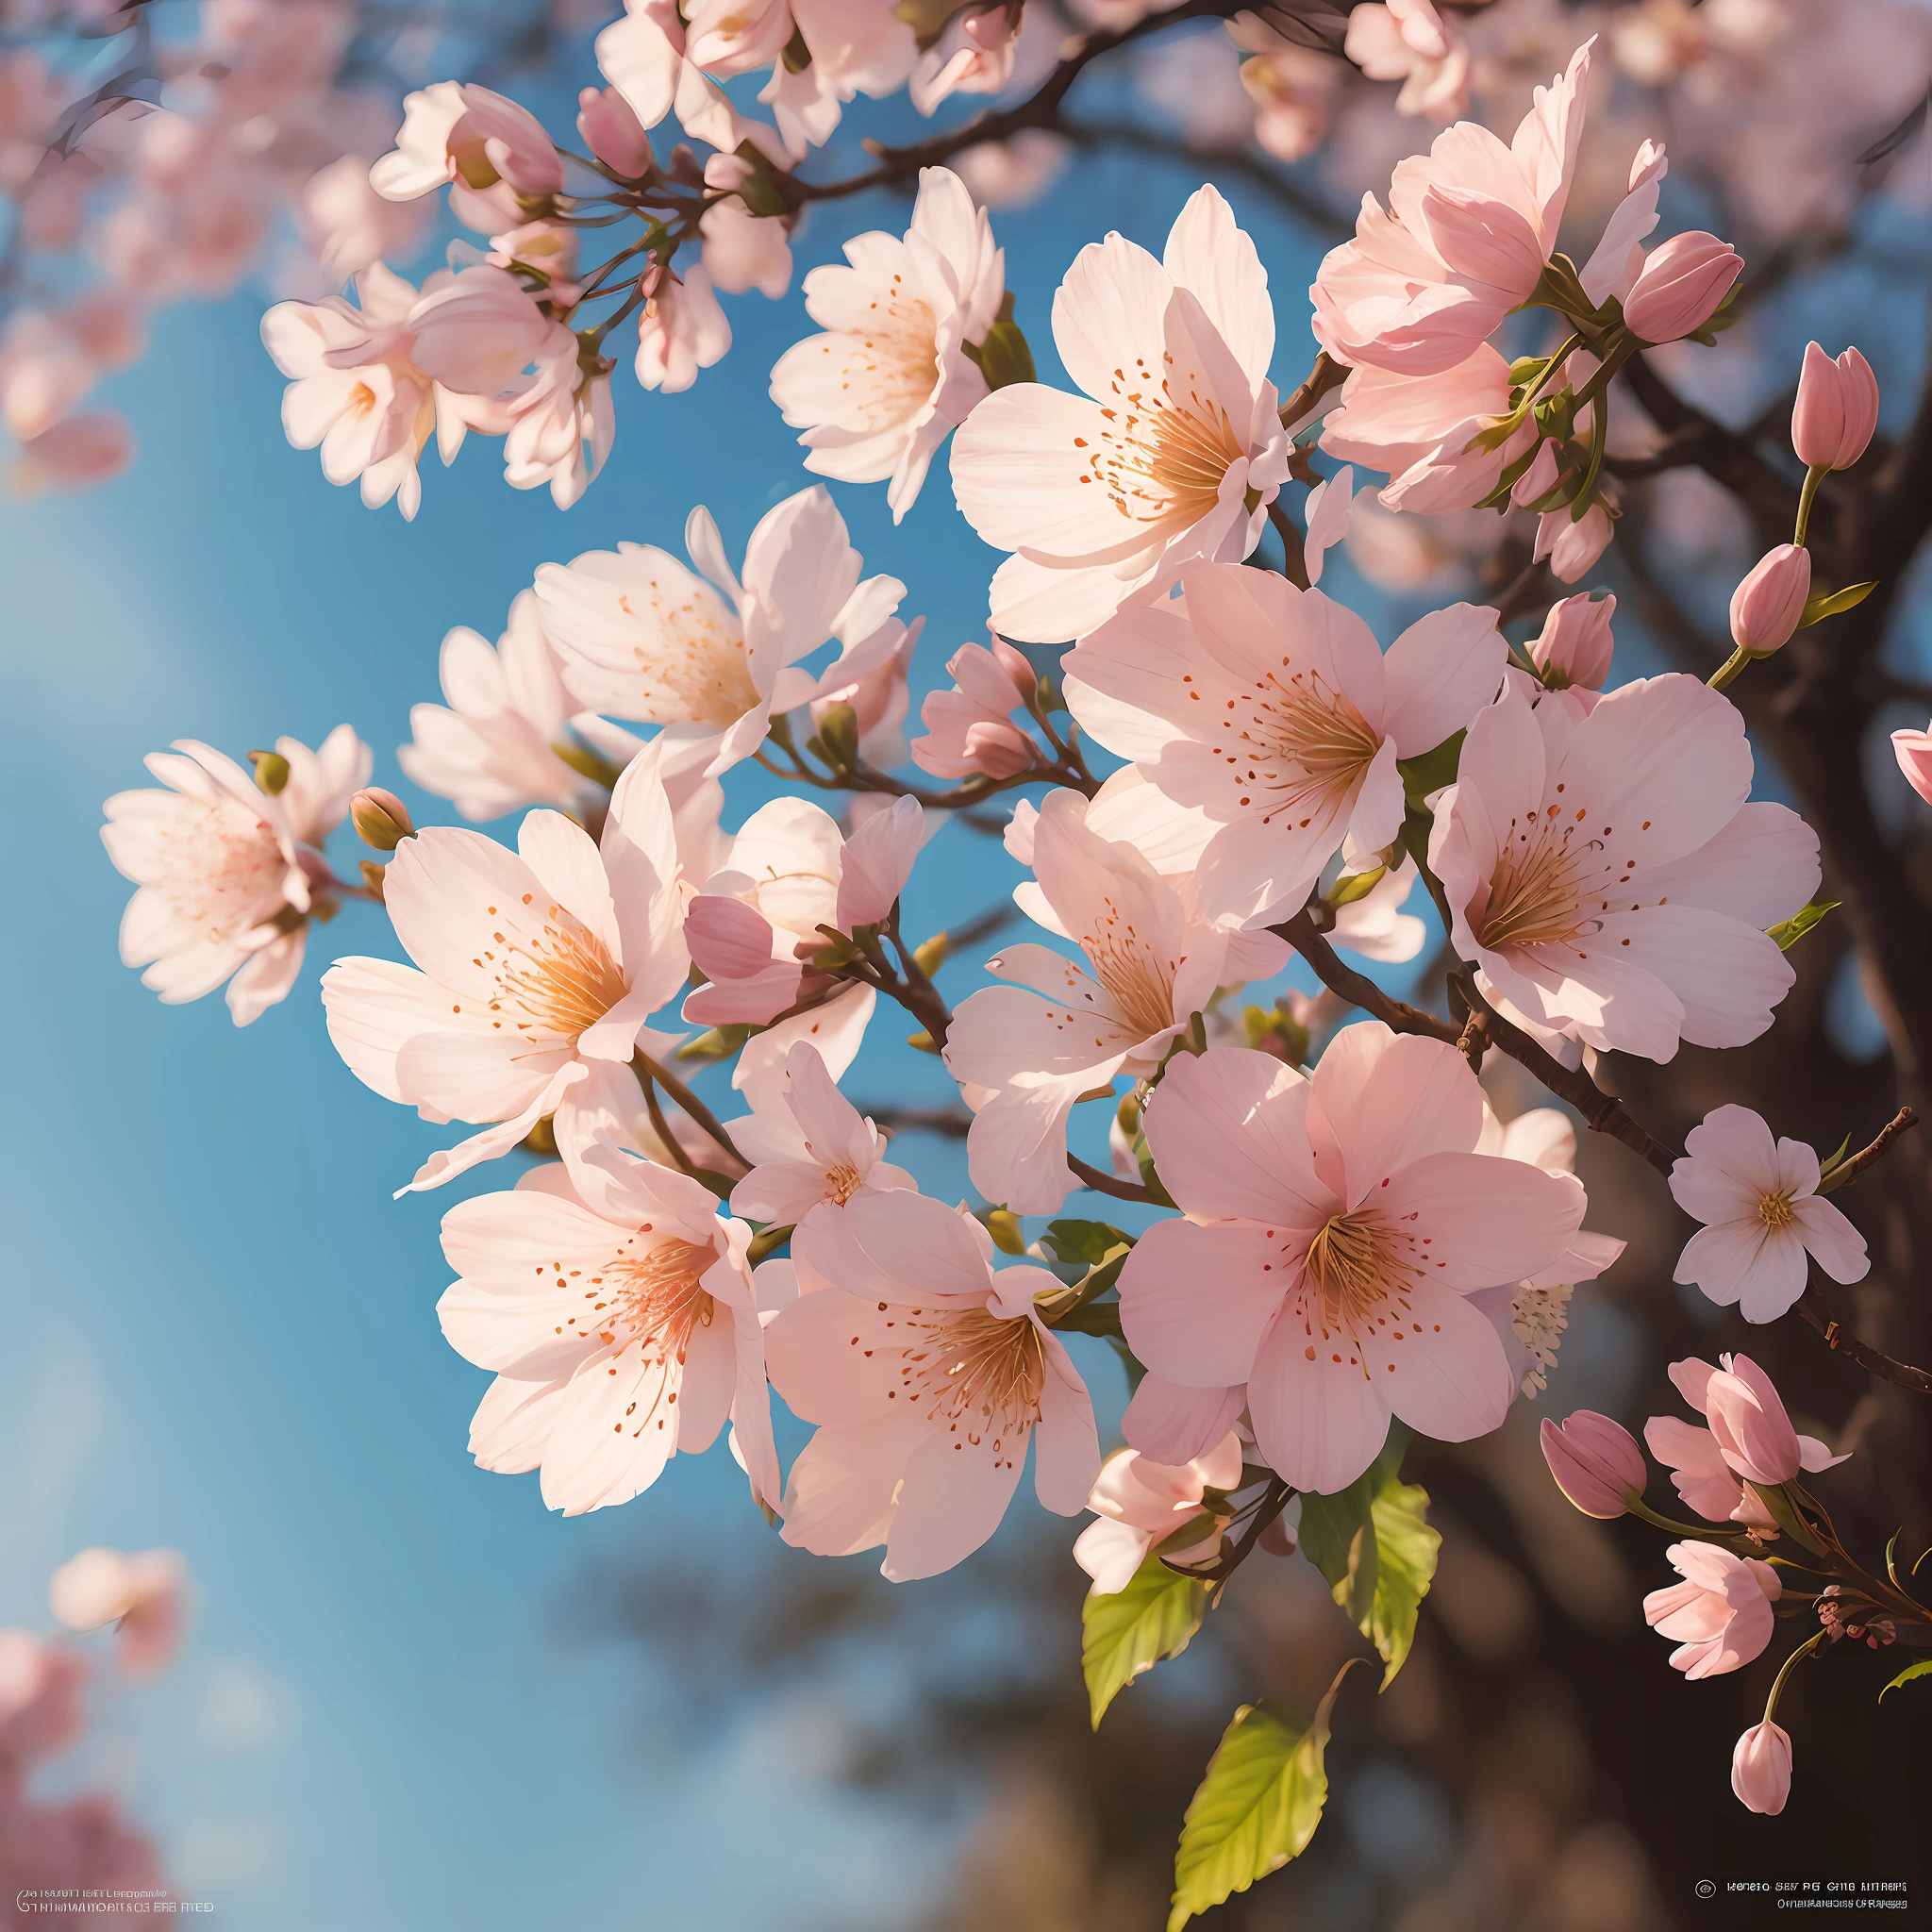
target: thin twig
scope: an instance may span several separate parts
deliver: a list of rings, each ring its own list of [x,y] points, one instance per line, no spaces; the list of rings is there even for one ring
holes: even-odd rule
[[[1835,1167],[1822,1178],[1817,1191],[1820,1194],[1831,1192],[1853,1182],[1883,1154],[1899,1138],[1918,1124],[1919,1117],[1911,1107],[1904,1107],[1869,1144]]]
[[[1170,1205],[1161,1194],[1141,1184],[1124,1181],[1070,1153],[1067,1158],[1069,1167],[1086,1187],[1119,1199],[1155,1206]]]

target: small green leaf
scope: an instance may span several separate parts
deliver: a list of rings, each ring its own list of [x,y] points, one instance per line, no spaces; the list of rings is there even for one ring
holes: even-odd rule
[[[1821,1179],[1831,1174],[1843,1160],[1849,1148],[1850,1136],[1848,1132],[1836,1151],[1821,1163]]]
[[[1932,1658],[1925,1658],[1907,1667],[1883,1688],[1879,1694],[1879,1701],[1891,1690],[1916,1678],[1932,1674]]]
[[[1367,897],[1386,874],[1387,865],[1377,865],[1373,870],[1340,876],[1328,892],[1323,895],[1326,904],[1335,909]]]
[[[1823,591],[1815,592],[1807,599],[1800,618],[1798,627],[1807,627],[1826,618],[1855,608],[1865,600],[1877,586],[1875,580],[1857,584],[1834,592]]]
[[[1180,1932],[1193,1915],[1208,1909],[1282,1866],[1306,1848],[1319,1824],[1328,1790],[1324,1753],[1329,1738],[1328,1719],[1342,1678],[1360,1657],[1351,1657],[1342,1666],[1310,1721],[1269,1700],[1241,1708],[1224,1733],[1186,1813],[1175,1862],[1175,1886],[1167,1932]]]
[[[1782,951],[1788,951],[1810,930],[1820,924],[1829,911],[1836,908],[1841,902],[1811,901],[1790,918],[1768,929],[1768,934]]]
[[[1207,1586],[1171,1571],[1151,1553],[1124,1590],[1110,1594],[1089,1593],[1083,1606],[1083,1668],[1095,1729],[1115,1696],[1156,1662],[1183,1652],[1200,1624],[1207,1604]]]
[[[680,1060],[711,1060],[725,1058],[736,1052],[758,1028],[747,1024],[734,1023],[727,1025],[712,1028],[679,1046],[674,1056]]]
[[[1466,733],[1460,730],[1427,753],[1398,762],[1398,769],[1403,780],[1405,799],[1410,808],[1419,812],[1425,811],[1424,801],[1431,793],[1456,781],[1460,750]]]
[[[1043,1244],[1060,1260],[1084,1262],[1090,1266],[1098,1266],[1118,1248],[1131,1245],[1131,1238],[1120,1229],[1100,1221],[1065,1218],[1049,1223],[1041,1239]]]

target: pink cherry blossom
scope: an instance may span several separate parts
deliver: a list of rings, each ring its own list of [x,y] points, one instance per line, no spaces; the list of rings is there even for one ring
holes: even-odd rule
[[[1060,286],[1054,307],[1054,342],[1082,398],[1025,382],[1001,389],[979,405],[955,438],[951,466],[959,509],[987,543],[1012,553],[992,579],[993,627],[1021,641],[1057,641],[1087,635],[1125,601],[1161,597],[1192,558],[1236,561],[1252,552],[1287,472],[1287,446],[1268,370],[1275,336],[1265,269],[1220,192],[1210,186],[1197,190],[1172,228],[1162,261],[1117,234],[1082,251]]]
[[[1399,835],[1406,808],[1397,760],[1429,751],[1463,726],[1496,692],[1507,655],[1490,608],[1459,604],[1422,618],[1383,655],[1362,620],[1318,591],[1300,591],[1280,577],[1232,565],[1196,564],[1184,571],[1185,604],[1125,608],[1065,659],[1065,699],[1084,732],[1110,750],[1138,761],[1145,776],[1177,804],[1204,810],[1220,827],[1200,855],[1196,891],[1208,916],[1244,924],[1298,911],[1344,838],[1357,856],[1380,851]]]
[[[790,1471],[782,1508],[785,1541],[826,1556],[886,1544],[882,1574],[898,1582],[937,1574],[959,1562],[991,1536],[1018,1487],[1029,1442],[1034,1446],[1035,1488],[1042,1507],[1067,1516],[1083,1509],[1101,1460],[1090,1395],[1060,1341],[1033,1313],[1034,1296],[1060,1286],[1046,1270],[1025,1265],[993,1272],[991,1241],[975,1222],[911,1191],[863,1191],[838,1214],[799,1229],[792,1247],[803,1293],[773,1320],[764,1338],[772,1383],[796,1415],[819,1427]]]
[[[1428,156],[1406,159],[1394,169],[1386,213],[1372,194],[1365,196],[1355,237],[1325,256],[1312,289],[1314,335],[1330,355],[1354,366],[1368,363],[1408,375],[1439,375],[1468,358],[1533,291],[1556,244],[1580,141],[1591,42],[1578,49],[1565,74],[1541,89],[1509,145],[1478,124],[1460,122],[1437,138]]]
[[[734,1143],[754,1165],[732,1191],[732,1210],[752,1222],[783,1226],[817,1225],[826,1215],[839,1212],[864,1191],[917,1190],[913,1175],[885,1160],[886,1138],[842,1096],[816,1047],[801,1041],[791,1046],[785,1059],[782,1108],[763,1108],[729,1125]]]
[[[180,1553],[163,1548],[131,1555],[99,1546],[86,1549],[53,1573],[48,1591],[55,1619],[71,1630],[84,1632],[113,1624],[117,1630],[117,1658],[124,1674],[138,1676],[156,1672],[171,1662],[180,1643],[186,1568]]]
[[[227,1004],[237,1025],[245,1025],[288,995],[302,963],[313,880],[331,876],[317,849],[341,820],[351,796],[370,775],[373,755],[345,724],[330,734],[317,753],[291,738],[277,740],[275,751],[288,763],[289,778],[278,795],[270,796],[235,762],[195,740],[176,741],[172,752],[150,755],[143,762],[168,789],[123,791],[107,800],[103,840],[116,868],[139,886],[121,921],[121,953],[125,965],[146,967],[142,982],[171,1005],[195,1000],[227,982]]]
[[[1558,705],[1532,705],[1513,685],[1469,727],[1455,784],[1437,800],[1428,858],[1448,899],[1458,957],[1478,962],[1481,984],[1538,1025],[1572,1036],[1599,1051],[1623,1050],[1667,1061],[1680,1043],[1736,1046],[1761,1035],[1795,975],[1765,928],[1808,901],[1819,882],[1817,836],[1783,805],[1748,802],[1753,759],[1741,719],[1726,699],[1688,675],[1674,674],[1624,685],[1579,718]]]
[[[1176,1562],[1205,1562],[1218,1553],[1224,1519],[1203,1505],[1204,1490],[1232,1491],[1240,1486],[1243,1457],[1241,1439],[1230,1432],[1206,1456],[1176,1467],[1155,1462],[1130,1447],[1107,1459],[1087,1502],[1097,1518],[1074,1541],[1074,1557],[1092,1580],[1091,1595],[1113,1594],[1125,1588],[1156,1544]],[[1180,1535],[1192,1524],[1199,1533],[1191,1539]]]
[[[402,203],[429,193],[456,181],[514,220],[522,218],[517,197],[540,197],[558,192],[564,185],[562,164],[542,125],[519,104],[478,85],[444,81],[405,97],[405,118],[394,150],[378,160],[369,172],[372,184],[385,198]]]
[[[1649,1593],[1642,1602],[1646,1623],[1677,1644],[1669,1663],[1692,1681],[1740,1669],[1762,1653],[1775,1629],[1772,1606],[1783,1593],[1775,1570],[1759,1558],[1742,1558],[1710,1543],[1680,1542],[1668,1546],[1665,1555],[1685,1581]]]
[[[654,158],[650,141],[628,102],[614,87],[601,90],[587,87],[580,92],[576,125],[591,156],[626,180],[641,178],[653,165]]]
[[[1724,1105],[1710,1112],[1686,1138],[1687,1154],[1672,1167],[1670,1189],[1681,1208],[1707,1225],[1685,1246],[1673,1279],[1698,1285],[1708,1299],[1722,1306],[1737,1305],[1747,1322],[1769,1322],[1787,1312],[1804,1291],[1810,1257],[1837,1282],[1862,1280],[1871,1266],[1864,1239],[1841,1212],[1819,1194],[1819,1163],[1814,1149],[1787,1138],[1774,1139],[1761,1116],[1740,1106]]]
[[[1398,115],[1422,115],[1445,124],[1468,109],[1469,101],[1470,50],[1458,27],[1440,14],[1429,0],[1387,0],[1387,5],[1371,2],[1354,7],[1348,20],[1343,52],[1370,80],[1403,82],[1394,105]]]
[[[773,717],[856,681],[889,658],[903,633],[891,618],[906,590],[896,577],[859,577],[862,561],[827,491],[817,485],[786,499],[758,521],[745,548],[741,582],[726,559],[722,538],[708,509],[693,509],[686,526],[686,545],[697,573],[654,546],[627,542],[538,570],[536,587],[541,616],[568,690],[583,707],[624,720],[661,725],[667,741],[706,752],[706,772],[712,776],[756,753]],[[839,641],[841,656],[821,675],[799,663],[829,639]]]
[[[305,239],[325,274],[334,282],[355,275],[390,258],[406,258],[419,247],[428,229],[428,208],[419,204],[394,202],[381,195],[372,185],[364,158],[346,154],[315,173],[302,191],[297,216]]]
[[[529,388],[510,403],[505,444],[505,479],[515,489],[548,487],[558,508],[570,508],[600,473],[614,441],[615,418],[609,385],[610,363],[592,358],[588,368],[574,358],[545,363]]]
[[[1271,977],[1287,963],[1288,945],[1265,933],[1239,940],[1194,913],[1134,846],[1102,839],[1085,824],[1086,805],[1077,793],[1055,790],[1042,802],[1033,831],[1030,860],[1036,879],[1015,893],[1022,908],[1051,933],[1075,942],[1084,957],[1080,965],[1031,942],[1009,946],[989,962],[989,970],[1018,984],[983,990],[964,1000],[955,1015],[943,1058],[975,1110],[968,1140],[969,1168],[980,1193],[1021,1213],[1054,1212],[1076,1182],[1066,1163],[1067,1124],[1076,1099],[1124,1075],[1131,1079],[1151,1075],[1193,1013],[1207,1007],[1217,985]]]
[[[558,1163],[532,1170],[509,1191],[476,1196],[451,1208],[441,1224],[444,1254],[460,1277],[437,1304],[445,1338],[465,1358],[497,1374],[471,1423],[470,1450],[480,1467],[504,1474],[539,1470],[544,1506],[573,1515],[626,1502],[655,1483],[673,1453],[702,1454],[729,1419],[756,1501],[775,1503],[778,1488],[758,1313],[745,1255],[751,1229],[717,1213],[717,1200],[700,1183],[669,1168],[628,1158],[605,1171],[594,1208],[580,1196]]]
[[[1743,259],[1731,245],[1706,231],[1689,231],[1673,236],[1650,254],[1624,300],[1624,323],[1641,341],[1651,343],[1670,342],[1693,334],[1711,319],[1743,270]]]
[[[88,1659],[67,1645],[47,1641],[25,1628],[0,1628],[0,1774],[15,1772],[19,1766],[59,1752],[80,1735],[85,1722],[79,1699],[89,1674]]]
[[[1215,1389],[1198,1389],[1177,1384],[1151,1372],[1142,1375],[1122,1416],[1122,1432],[1130,1447],[1158,1463],[1174,1467],[1208,1457],[1246,1408],[1246,1389],[1240,1385]]]
[[[904,724],[909,708],[908,671],[911,654],[925,623],[922,616],[900,629],[897,642],[874,668],[849,684],[831,689],[812,700],[808,708],[814,729],[822,725],[828,711],[841,705],[852,707],[858,734],[858,746],[859,757],[877,770],[890,772],[906,763],[910,752]]]
[[[908,746],[912,759],[921,769],[939,776],[1009,778],[1030,769],[1038,760],[1039,749],[1026,732],[1011,721],[1012,710],[1034,695],[1039,678],[1024,656],[992,633],[989,646],[966,643],[948,660],[947,672],[954,681],[952,689],[929,692],[922,702],[921,718],[926,732]]]
[[[890,479],[888,501],[898,522],[916,500],[938,445],[989,392],[985,377],[966,350],[983,341],[998,315],[1004,292],[1004,256],[959,177],[944,168],[923,169],[911,224],[904,238],[870,231],[844,244],[848,265],[813,268],[804,284],[808,312],[824,331],[788,349],[772,371],[771,395],[809,453],[805,465],[812,473],[858,483]]]
[[[479,634],[461,625],[446,633],[440,652],[440,682],[447,705],[417,704],[409,710],[412,742],[398,749],[397,759],[409,779],[425,790],[452,801],[466,819],[486,820],[535,804],[578,812],[591,786],[581,771],[559,756],[557,746],[569,744],[574,720],[582,714],[565,690],[542,627],[534,591],[525,590],[512,602],[506,630],[493,649]],[[600,749],[611,750],[628,742],[619,762],[626,763],[641,746],[626,733],[597,724]]]
[[[1779,1815],[1790,1797],[1791,1753],[1790,1735],[1774,1723],[1766,1719],[1740,1735],[1734,1749],[1731,1778],[1733,1791],[1749,1811],[1762,1815]]]
[[[1552,1475],[1568,1500],[1583,1514],[1607,1521],[1627,1513],[1629,1495],[1641,1496],[1648,1478],[1641,1449],[1628,1432],[1609,1418],[1590,1410],[1577,1410],[1560,1425],[1546,1417],[1541,1424],[1540,1442]]]
[[[919,111],[929,116],[941,102],[955,93],[998,93],[1013,80],[1022,17],[1019,9],[1000,4],[976,10],[971,8],[954,14],[936,42],[922,54],[910,78],[908,95]]]
[[[1848,347],[1834,360],[1814,341],[1807,343],[1792,419],[1792,444],[1800,461],[1813,468],[1847,470],[1858,461],[1869,445],[1877,424],[1879,394],[1876,379],[1868,361],[1856,347]]]
[[[1656,1416],[1647,1421],[1643,1438],[1653,1456],[1670,1471],[1679,1498],[1699,1516],[1713,1523],[1732,1522],[1774,1538],[1777,1533],[1774,1518],[1725,1460],[1711,1431],[1674,1416]]]
[[[412,967],[369,958],[340,959],[322,981],[330,1036],[353,1074],[384,1097],[415,1106],[425,1120],[490,1123],[454,1149],[433,1155],[401,1192],[432,1187],[511,1149],[541,1118],[553,1115],[558,1146],[574,1164],[589,1141],[608,1081],[630,1079],[628,1065],[653,1014],[675,994],[686,974],[675,829],[657,755],[648,750],[634,760],[615,788],[600,842],[560,813],[536,810],[523,820],[516,854],[475,832],[430,826],[401,845],[385,874],[385,904]]]
[[[715,365],[730,348],[731,331],[702,262],[686,266],[680,278],[666,271],[657,279],[639,317],[639,343],[634,371],[641,387],[672,394],[691,388],[699,371]]]
[[[125,420],[114,411],[95,411],[66,418],[24,442],[9,473],[9,483],[19,494],[30,496],[43,491],[85,488],[121,475],[131,465],[135,452],[132,433]]]
[[[1581,519],[1574,518],[1569,506],[1551,510],[1540,516],[1533,555],[1535,560],[1548,559],[1552,575],[1560,582],[1574,582],[1592,567],[1612,541],[1614,524],[1602,503],[1592,504]]]
[[[1189,1218],[1158,1223],[1140,1239],[1121,1275],[1122,1322],[1131,1347],[1156,1374],[1196,1388],[1245,1385],[1256,1441],[1264,1459],[1294,1487],[1324,1494],[1345,1488],[1380,1452],[1391,1415],[1441,1441],[1467,1441],[1500,1424],[1516,1389],[1497,1329],[1468,1299],[1473,1291],[1538,1274],[1563,1256],[1582,1219],[1585,1194],[1574,1179],[1474,1151],[1483,1128],[1482,1096],[1473,1073],[1453,1047],[1366,1022],[1342,1030],[1323,1053],[1310,1081],[1265,1054],[1227,1048],[1172,1060],[1142,1118],[1162,1181]]]
[[[1922,731],[1904,729],[1893,731],[1890,740],[1898,764],[1907,782],[1922,798],[1932,805],[1932,727]]]
[[[1315,151],[1327,134],[1341,75],[1336,62],[1321,52],[1290,42],[1255,13],[1243,11],[1225,23],[1229,37],[1252,57],[1243,60],[1238,75],[1254,110],[1254,140],[1265,152],[1287,163],[1302,159]]]
[[[1617,605],[1613,593],[1582,593],[1556,602],[1547,612],[1541,634],[1528,644],[1529,654],[1545,685],[1553,691],[1572,691],[1590,695],[1592,704],[1608,677],[1613,643],[1610,625]]]
[[[1327,551],[1345,539],[1352,523],[1354,472],[1346,467],[1310,491],[1305,507],[1304,564],[1310,588],[1319,584]]]

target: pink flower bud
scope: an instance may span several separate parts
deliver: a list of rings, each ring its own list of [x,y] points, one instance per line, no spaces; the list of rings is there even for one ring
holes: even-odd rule
[[[1552,574],[1561,582],[1574,582],[1596,562],[1612,540],[1612,523],[1602,504],[1595,504],[1578,520],[1574,521],[1568,507],[1546,512],[1540,518],[1534,552],[1534,560],[1549,559]]]
[[[1559,470],[1555,441],[1545,438],[1540,444],[1535,458],[1511,490],[1510,501],[1518,507],[1525,507],[1549,491],[1557,484]]]
[[[647,134],[628,102],[613,86],[601,91],[588,87],[580,92],[577,127],[592,156],[614,173],[630,180],[644,176],[653,166],[654,155]]]
[[[1932,805],[1932,729],[1922,731],[1901,729],[1891,734],[1891,741],[1899,765],[1907,781],[1922,798]]]
[[[1732,1763],[1732,1790],[1751,1812],[1774,1816],[1782,1812],[1790,1793],[1791,1755],[1790,1737],[1780,1726],[1767,1719],[1742,1734],[1734,1748]]]
[[[1595,1412],[1582,1410],[1573,1413],[1561,1426],[1546,1417],[1541,1425],[1541,1446],[1557,1486],[1581,1513],[1606,1521],[1627,1513],[1627,1501],[1643,1493],[1648,1475],[1642,1453],[1634,1438],[1613,1420]]]
[[[1694,333],[1712,316],[1742,271],[1743,260],[1728,243],[1705,231],[1690,231],[1674,236],[1650,254],[1624,303],[1624,321],[1633,333],[1648,343],[1666,343]]]
[[[856,827],[844,844],[836,906],[836,921],[841,931],[885,920],[902,891],[925,836],[924,809],[914,799],[900,797]]]
[[[1769,1487],[1792,1481],[1801,1470],[1800,1441],[1776,1391],[1764,1372],[1747,1357],[1738,1354],[1730,1358],[1729,1372],[1720,1371],[1710,1376],[1705,1392],[1706,1420],[1726,1462],[1748,1481]]]
[[[694,897],[687,913],[684,931],[687,947],[699,970],[713,981],[750,978],[774,963],[774,928],[756,909],[738,900],[714,893]]]
[[[1835,361],[1814,341],[1807,344],[1792,420],[1792,445],[1801,462],[1811,468],[1844,470],[1853,466],[1864,453],[1876,427],[1879,402],[1878,386],[1870,365],[1856,347],[1848,347]]]
[[[1613,643],[1610,624],[1617,604],[1614,595],[1582,593],[1557,602],[1548,612],[1541,635],[1528,646],[1532,659],[1551,688],[1576,688],[1600,691],[1609,673]]]
[[[1036,695],[1039,685],[1038,675],[1023,653],[993,633],[991,637],[990,647],[994,658],[1012,682],[1023,704],[1030,704]]]
[[[393,852],[399,843],[413,835],[415,829],[409,810],[395,794],[382,788],[366,788],[357,792],[350,801],[349,816],[357,834],[375,850]]]
[[[1741,649],[1765,655],[1782,647],[1793,635],[1810,593],[1811,565],[1807,549],[1784,543],[1767,553],[1738,586],[1730,604],[1730,629],[1735,643]]]

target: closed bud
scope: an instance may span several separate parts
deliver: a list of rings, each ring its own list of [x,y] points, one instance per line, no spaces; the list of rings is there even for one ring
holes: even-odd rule
[[[278,796],[286,787],[291,774],[288,760],[277,753],[251,751],[248,756],[254,768],[254,776],[259,790],[269,796]]]
[[[1783,543],[1766,554],[1739,585],[1730,602],[1730,626],[1733,640],[1739,648],[1760,656],[1778,650],[1790,640],[1798,625],[1810,592],[1811,566],[1808,551],[1799,546]]]
[[[1611,541],[1613,532],[1611,519],[1601,502],[1592,504],[1580,519],[1573,517],[1570,508],[1554,508],[1540,517],[1534,550],[1535,561],[1548,558],[1552,575],[1563,582],[1574,582],[1593,566]]]
[[[1691,231],[1674,236],[1651,253],[1624,304],[1624,322],[1633,333],[1648,343],[1666,343],[1695,333],[1712,317],[1741,273],[1743,260],[1728,243],[1705,231]]]
[[[365,843],[378,851],[392,852],[401,841],[414,835],[413,821],[407,808],[395,794],[382,788],[367,788],[355,793],[350,804],[350,818],[356,831]]]
[[[931,937],[914,949],[912,957],[919,969],[929,977],[942,965],[948,954],[948,936],[944,931]]]
[[[848,702],[828,706],[817,721],[817,736],[829,763],[837,770],[849,770],[857,765],[858,755],[858,726],[856,709]]]
[[[988,1210],[984,1222],[997,1248],[1004,1253],[1016,1256],[1025,1253],[1025,1242],[1018,1217],[1004,1207]]]
[[[1510,501],[1518,507],[1526,507],[1557,486],[1558,475],[1557,446],[1553,440],[1543,439],[1528,467],[1511,489]]]
[[[1036,378],[1036,368],[1029,345],[1018,325],[1009,320],[994,323],[984,340],[977,346],[977,361],[990,390],[995,390],[1014,384],[1033,382]]]
[[[1642,1453],[1634,1438],[1611,1419],[1590,1410],[1575,1411],[1561,1426],[1546,1417],[1541,1426],[1541,1441],[1545,1459],[1559,1489],[1580,1512],[1605,1521],[1626,1514],[1629,1503],[1642,1495],[1648,1475]]]
[[[991,638],[990,645],[992,655],[1014,685],[1022,703],[1030,705],[1034,701],[1039,689],[1039,677],[1028,658],[1014,646],[993,633]]]
[[[613,173],[627,179],[641,179],[649,174],[655,162],[648,135],[626,100],[614,87],[602,90],[585,88],[580,94],[577,127],[592,156]]]
[[[1807,344],[1792,420],[1792,444],[1800,461],[1813,469],[1846,470],[1864,455],[1877,425],[1879,390],[1870,364],[1856,347],[1849,347],[1834,360],[1814,341]]]
[[[1749,1810],[1761,1815],[1781,1814],[1789,1797],[1791,1767],[1790,1739],[1782,1727],[1767,1719],[1748,1730],[1737,1740],[1732,1759],[1732,1785],[1735,1794]]]
[[[1550,608],[1541,635],[1529,643],[1529,653],[1545,685],[1554,690],[1575,688],[1600,691],[1609,673],[1613,641],[1609,625],[1617,604],[1614,594],[1581,593],[1560,601]]]

